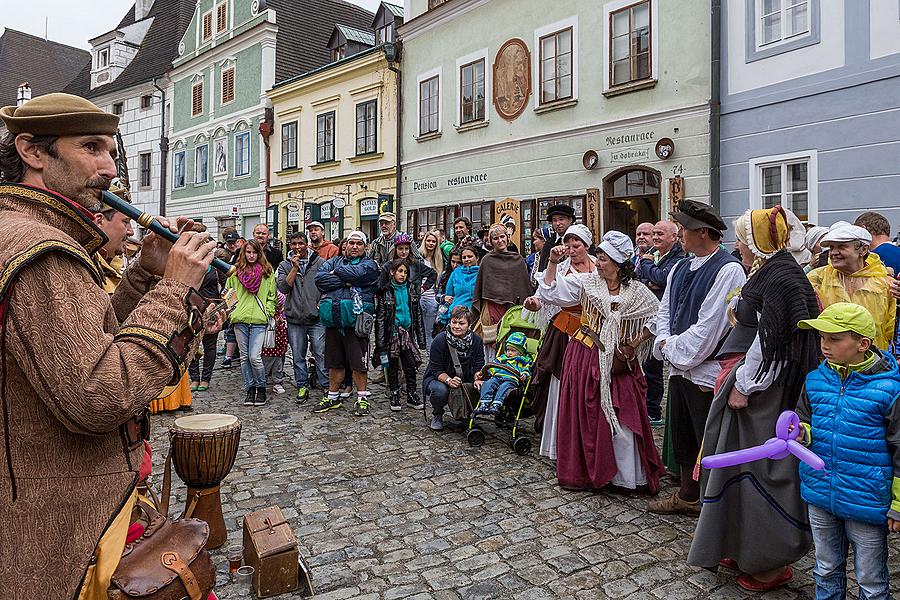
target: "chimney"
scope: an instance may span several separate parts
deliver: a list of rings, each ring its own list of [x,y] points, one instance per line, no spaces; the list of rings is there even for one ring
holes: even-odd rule
[[[32,98],[32,90],[28,82],[24,82],[17,88],[17,96],[16,105],[20,106]]]
[[[135,22],[146,18],[150,11],[154,0],[135,0]]]

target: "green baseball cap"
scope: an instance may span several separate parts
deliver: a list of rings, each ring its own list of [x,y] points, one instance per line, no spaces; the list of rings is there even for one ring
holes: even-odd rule
[[[862,306],[854,303],[837,302],[824,309],[817,318],[799,321],[798,327],[802,329],[813,329],[826,333],[854,332],[863,337],[874,340],[876,336],[876,331],[874,319],[869,311]]]

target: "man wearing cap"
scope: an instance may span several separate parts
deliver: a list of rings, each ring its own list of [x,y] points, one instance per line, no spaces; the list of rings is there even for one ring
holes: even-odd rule
[[[0,589],[10,598],[73,598],[81,593],[103,595],[123,549],[144,451],[142,429],[146,408],[167,384],[176,384],[201,340],[208,302],[196,293],[211,262],[215,245],[207,233],[194,232],[191,221],[179,218],[176,224],[187,229],[174,246],[151,232],[144,239],[140,258],[127,270],[112,298],[102,289],[103,278],[91,257],[109,240],[94,223],[93,211],[101,210],[101,193],[115,176],[117,116],[106,113],[85,99],[65,94],[49,94],[0,111],[8,132],[0,143],[0,346],[5,366],[0,372],[0,402],[5,410],[0,445]]]
[[[322,260],[327,260],[336,256],[339,252],[339,248],[333,243],[324,237],[325,227],[320,221],[311,221],[306,227],[308,237],[309,247],[312,251],[316,252]]]
[[[359,331],[363,320],[360,311],[373,316],[375,311],[375,292],[380,273],[379,268],[372,259],[365,256],[366,236],[362,231],[352,231],[347,237],[347,256],[338,255],[323,264],[316,275],[315,282],[322,294],[319,309],[320,320],[325,329],[325,352],[324,363],[329,372],[329,390],[314,411],[322,413],[342,406],[343,398],[340,391],[347,369],[351,370],[358,395],[354,411],[357,416],[369,415],[369,394],[367,387],[369,332]]]
[[[740,261],[720,248],[721,233],[728,228],[713,207],[697,201],[683,200],[671,216],[679,224],[685,251],[694,254],[690,260],[682,260],[669,273],[655,322],[654,356],[669,363],[670,369],[667,431],[672,441],[675,461],[678,465],[681,479],[680,488],[669,497],[651,502],[648,507],[651,512],[666,514],[675,513],[698,515],[700,508],[698,482],[693,479],[693,470],[699,452],[707,417],[713,398],[713,388],[720,369],[719,363],[714,358],[729,329],[726,298],[729,293],[741,287],[747,279]]]
[[[391,212],[383,212],[379,217],[379,226],[381,231],[381,235],[373,241],[369,253],[369,258],[373,259],[380,269],[389,259],[390,253],[395,244],[395,239],[399,232],[396,223],[396,215]],[[411,244],[411,252],[413,260],[421,261],[422,258],[416,245]]]
[[[231,255],[227,262],[234,263],[236,260],[243,243],[242,239],[235,228],[229,227],[224,230],[223,237],[223,243],[225,248]]]
[[[550,256],[550,252],[552,248],[563,244],[562,238],[566,231],[575,221],[575,211],[573,207],[563,204],[551,205],[547,210],[547,221],[550,223],[551,229],[550,239],[546,240],[538,261],[538,273],[542,273],[546,270]]]
[[[887,350],[893,337],[896,318],[896,301],[890,292],[890,282],[887,270],[877,254],[869,251],[872,238],[870,233],[862,227],[840,222],[832,226],[822,238],[820,244],[829,250],[829,264],[810,271],[808,277],[824,307],[837,302],[851,302],[861,305],[871,313],[877,325],[876,347]]]

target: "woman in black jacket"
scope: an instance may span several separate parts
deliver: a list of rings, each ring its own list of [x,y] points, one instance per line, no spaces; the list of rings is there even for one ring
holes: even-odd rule
[[[376,294],[375,353],[386,370],[390,394],[390,406],[392,411],[401,411],[399,368],[402,363],[406,384],[407,404],[418,411],[424,406],[416,390],[416,373],[418,365],[422,363],[420,351],[425,349],[424,327],[419,302],[419,287],[408,280],[410,269],[405,260],[397,259],[388,264],[387,276],[382,278],[380,287]]]
[[[201,372],[199,356],[195,356],[189,366],[190,386],[191,391],[204,391],[208,390],[216,358],[216,348],[218,336],[218,332],[204,334],[202,340],[203,356],[202,372]],[[221,291],[223,283],[223,277],[220,272],[210,267],[204,277],[199,292],[206,299],[218,299],[221,295]]]
[[[429,362],[423,376],[423,392],[432,405],[433,414],[430,426],[432,430],[439,431],[443,429],[443,415],[452,390],[457,389],[464,383],[473,384],[485,363],[483,342],[480,337],[472,332],[473,313],[465,306],[458,306],[453,309],[448,327],[434,338],[429,352]],[[458,359],[460,369],[455,368]]]

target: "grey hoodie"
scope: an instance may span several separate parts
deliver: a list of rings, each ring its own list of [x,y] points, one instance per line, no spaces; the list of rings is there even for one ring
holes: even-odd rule
[[[299,271],[292,286],[288,285],[286,279],[292,268],[290,260],[292,253],[289,253],[287,260],[282,261],[277,270],[276,281],[277,289],[286,295],[285,311],[287,323],[297,325],[312,325],[319,322],[318,306],[321,294],[315,283],[315,278],[319,269],[324,262],[316,252],[307,250],[308,261]]]

